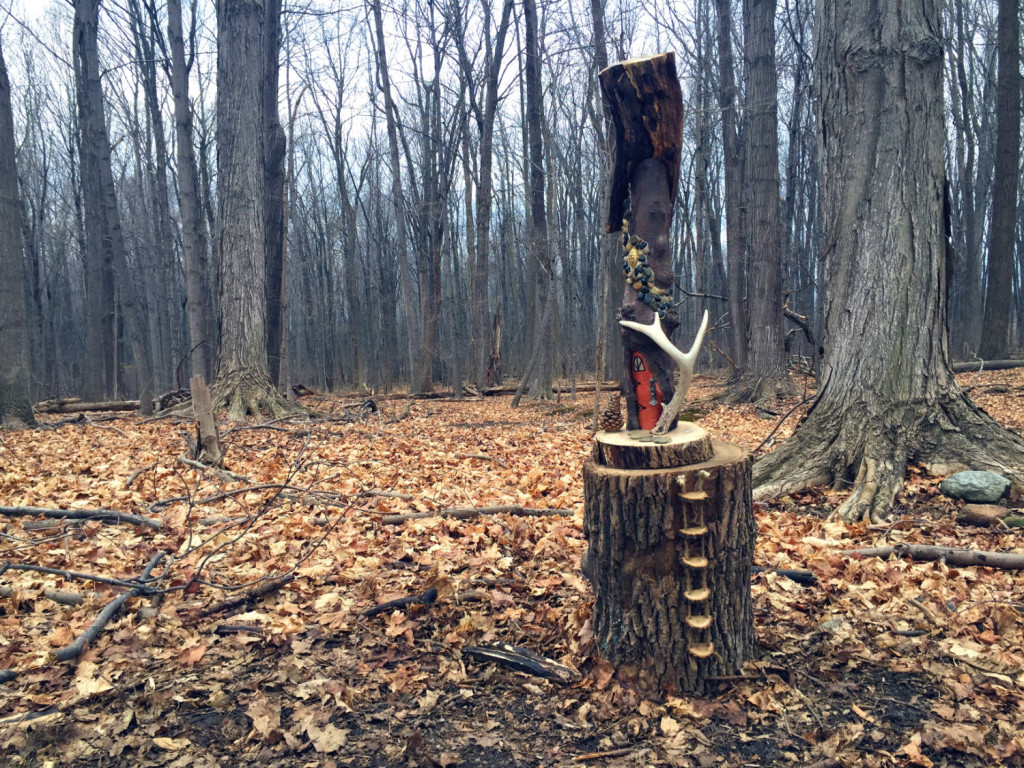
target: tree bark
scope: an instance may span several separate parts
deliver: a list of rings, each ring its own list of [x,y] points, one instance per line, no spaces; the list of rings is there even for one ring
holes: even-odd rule
[[[543,99],[537,9],[535,0],[524,0],[526,113],[528,132],[528,151],[530,221],[529,260],[538,270],[537,284],[545,288],[542,299],[538,293],[537,320],[534,324],[529,358],[520,387],[512,399],[512,407],[517,407],[527,385],[534,396],[545,396],[545,382],[550,383],[551,375],[537,370],[539,363],[552,341],[549,330],[553,317],[556,298],[554,268],[549,248],[545,191],[545,175],[542,132],[543,114]]]
[[[17,428],[36,425],[31,405],[28,347],[28,322],[25,286],[25,257],[22,231],[20,225],[22,208],[17,185],[16,153],[10,85],[3,53],[0,46],[0,357],[4,361],[0,368],[0,428]]]
[[[756,494],[763,498],[827,482],[854,490],[836,514],[848,520],[877,519],[887,512],[902,483],[908,461],[991,470],[1024,482],[1024,439],[995,423],[960,390],[950,369],[946,333],[946,252],[942,217],[945,125],[942,80],[941,2],[930,0],[915,6],[845,4],[829,0],[819,5],[815,79],[820,102],[821,180],[825,241],[824,260],[826,322],[822,381],[816,404],[791,438],[754,467]]]
[[[374,27],[378,84],[384,98],[390,165],[392,201],[394,207],[397,239],[395,245],[398,255],[402,299],[406,329],[408,371],[410,387],[416,372],[418,337],[416,324],[415,299],[413,293],[411,269],[409,263],[405,197],[402,184],[401,162],[398,143],[397,115],[392,92],[387,60],[381,7],[379,0],[372,0],[370,4]]]
[[[651,324],[654,319],[653,298],[660,289],[665,304],[658,310],[666,335],[671,336],[679,321],[670,294],[674,282],[669,235],[678,182],[681,155],[683,111],[681,90],[672,53],[618,63],[603,71],[600,76],[606,107],[611,118],[614,162],[610,187],[607,228],[610,233],[627,224],[630,242],[623,231],[623,250],[639,238],[636,247],[643,251],[645,241],[650,276],[636,279],[627,276],[619,319]],[[674,393],[673,365],[668,355],[646,336],[625,328],[621,330],[623,361],[623,385],[627,408],[627,424],[630,429],[652,429],[660,417],[664,403],[669,403]]]
[[[97,37],[100,0],[75,0],[74,44],[79,116],[82,134],[81,153],[88,254],[87,264],[97,261],[104,265],[101,283],[101,296],[106,307],[107,290],[113,291],[113,285],[107,286],[106,264],[112,267],[110,277],[117,276],[117,288],[131,350],[141,411],[145,416],[152,413],[152,377],[148,314],[129,268],[111,167],[111,149],[104,116],[103,94],[100,82]],[[102,324],[104,341],[112,347],[116,343],[112,316],[108,337],[105,316]],[[113,313],[115,303],[111,300],[109,307]],[[106,380],[107,388],[113,384],[112,380]]]
[[[746,365],[739,380],[732,384],[727,400],[743,402],[773,402],[779,394],[791,394],[796,390],[786,371],[782,300],[777,99],[778,89],[775,56],[775,0],[744,0],[744,34],[747,75],[745,180],[748,197],[746,227],[748,304]]]
[[[213,380],[212,363],[215,337],[211,288],[209,278],[208,240],[205,224],[201,211],[198,171],[193,143],[193,122],[188,90],[189,69],[185,60],[181,13],[181,0],[167,0],[168,38],[171,57],[170,81],[173,94],[178,185],[186,284],[186,314],[192,360],[192,371],[203,375],[206,380]]]
[[[285,162],[286,140],[279,114],[279,60],[281,44],[281,0],[265,0],[263,77],[261,82],[264,138],[263,170],[264,176],[264,225],[266,276],[267,358],[271,381],[283,391],[287,391],[288,382],[280,382],[281,352],[286,321],[282,304],[284,281],[285,217]]]
[[[297,410],[279,394],[270,379],[267,356],[266,326],[265,189],[264,170],[263,57],[265,53],[264,27],[267,10],[263,0],[217,0],[218,37],[217,112],[219,230],[221,269],[220,289],[221,339],[217,379],[213,388],[215,407],[226,406],[230,420],[241,420],[250,415],[266,413],[276,417]]]
[[[988,274],[980,357],[1002,357],[1008,350],[1012,286],[1015,265],[1020,264],[1015,258],[1015,232],[1017,225],[1017,205],[1020,175],[1021,86],[1020,0],[999,0],[997,41],[998,53],[998,81],[996,101],[996,156],[992,214],[990,220],[989,235]]]
[[[732,42],[732,0],[716,0],[717,18],[717,40],[719,67],[719,105],[722,111],[723,152],[725,171],[725,206],[730,323],[734,362],[741,370],[746,368],[747,341],[746,336],[747,321],[745,287],[745,255],[742,193],[744,172],[738,130],[734,60]]]
[[[587,461],[584,466],[585,515],[583,532],[589,544],[582,568],[595,589],[594,632],[601,653],[617,667],[617,674],[648,692],[690,693],[703,691],[703,681],[710,676],[737,674],[755,648],[750,576],[756,527],[750,493],[750,455],[737,446],[718,442],[711,445],[706,435],[686,438],[708,452],[701,463],[656,469],[625,469]],[[657,461],[659,467],[671,461]]]

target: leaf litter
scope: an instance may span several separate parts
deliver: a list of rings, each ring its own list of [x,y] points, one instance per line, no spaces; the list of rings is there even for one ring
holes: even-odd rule
[[[582,574],[582,461],[589,456],[592,397],[554,404],[534,402],[512,411],[508,399],[414,402],[403,419],[398,399],[364,419],[280,423],[275,430],[236,430],[226,437],[228,466],[242,481],[182,465],[192,425],[120,416],[117,432],[84,422],[4,435],[0,447],[0,504],[119,511],[158,518],[160,530],[64,519],[33,527],[33,518],[1,518],[0,560],[131,581],[158,551],[174,556],[162,579],[128,604],[75,663],[54,662],[53,652],[73,642],[124,587],[35,571],[7,570],[0,577],[0,669],[17,675],[0,686],[0,765],[278,766],[770,766],[975,766],[1024,764],[1024,590],[1017,572],[843,556],[843,550],[904,542],[1022,552],[1021,530],[966,528],[955,524],[956,504],[936,493],[937,479],[912,466],[890,526],[847,525],[826,520],[844,494],[823,488],[755,506],[759,532],[754,562],[769,569],[810,569],[819,583],[805,588],[771,570],[751,577],[759,652],[737,679],[713,683],[703,695],[647,698],[621,685],[595,647],[590,622],[592,593]],[[753,407],[702,403],[719,382],[699,376],[692,391],[712,436],[755,448],[776,428],[763,450],[790,436],[806,405],[784,420],[759,418]],[[582,682],[565,686],[470,659],[461,649],[498,642],[525,647],[581,673]],[[1024,429],[1024,372],[1004,371],[959,376],[984,408],[1009,427]],[[492,514],[471,519],[430,517],[384,526],[384,515],[499,505],[571,510],[569,517]],[[423,595],[432,588],[437,597],[364,618],[359,614],[384,602]],[[81,604],[57,604],[45,589],[80,593]],[[340,414],[349,402],[325,396],[316,409]]]

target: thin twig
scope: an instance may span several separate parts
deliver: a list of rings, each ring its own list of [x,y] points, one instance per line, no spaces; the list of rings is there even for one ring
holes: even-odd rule
[[[11,516],[40,516],[50,518],[88,520],[95,520],[108,523],[125,523],[140,526],[145,526],[155,529],[159,529],[163,526],[160,521],[131,514],[104,509],[84,509],[68,510],[44,508],[25,506],[0,506],[0,514]]]

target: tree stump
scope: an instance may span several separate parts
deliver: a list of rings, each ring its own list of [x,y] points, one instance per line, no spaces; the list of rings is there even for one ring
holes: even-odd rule
[[[750,573],[756,529],[751,500],[751,459],[748,452],[734,445],[710,440],[703,428],[684,423],[667,434],[670,443],[639,443],[631,450],[622,446],[633,441],[624,433],[597,433],[593,459],[584,464],[585,502],[584,533],[589,545],[582,569],[595,588],[594,631],[601,653],[618,668],[618,676],[651,693],[702,691],[706,677],[738,674],[745,660],[752,656],[755,642],[750,587]],[[698,456],[696,463],[670,466],[680,456]]]

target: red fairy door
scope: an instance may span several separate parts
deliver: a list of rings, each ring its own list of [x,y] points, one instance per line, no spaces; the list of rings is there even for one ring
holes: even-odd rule
[[[641,429],[649,430],[655,427],[662,413],[662,404],[663,398],[661,389],[655,381],[644,356],[639,352],[632,352],[632,374],[638,411],[638,420]]]

